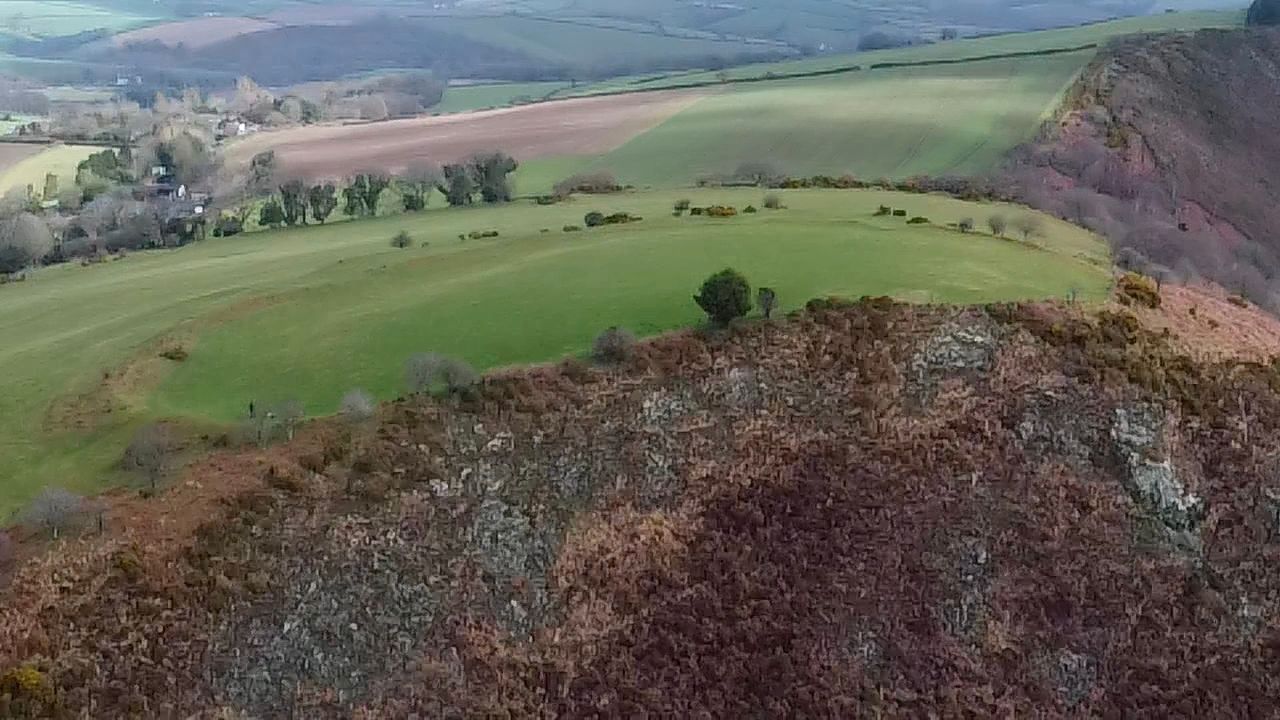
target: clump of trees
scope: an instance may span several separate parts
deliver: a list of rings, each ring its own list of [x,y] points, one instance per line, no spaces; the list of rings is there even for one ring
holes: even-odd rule
[[[54,238],[47,224],[38,216],[20,207],[9,210],[0,204],[0,265],[0,275],[9,275],[20,272],[39,263],[54,250]]]
[[[619,192],[623,189],[611,173],[603,171],[589,173],[575,174],[555,184],[553,188],[553,197],[563,199],[574,193],[585,194],[605,194]]]
[[[474,369],[464,361],[437,353],[422,353],[410,357],[405,363],[405,385],[410,394],[418,395],[440,390],[453,397],[464,397],[470,394],[479,380],[479,376]]]
[[[702,285],[698,294],[694,296],[695,303],[705,312],[712,323],[723,326],[727,325],[736,319],[743,317],[751,310],[750,285],[744,276],[729,267],[710,276]]]

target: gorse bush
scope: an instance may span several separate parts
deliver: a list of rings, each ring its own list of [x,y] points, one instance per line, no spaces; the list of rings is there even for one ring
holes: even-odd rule
[[[712,322],[722,325],[726,325],[738,318],[745,316],[751,310],[750,285],[744,276],[729,267],[709,277],[704,282],[694,300],[707,315]]]

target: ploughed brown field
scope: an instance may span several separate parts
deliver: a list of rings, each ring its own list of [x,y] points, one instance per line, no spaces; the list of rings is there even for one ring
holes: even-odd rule
[[[289,173],[312,177],[339,177],[363,170],[399,171],[414,161],[453,162],[482,151],[502,150],[523,161],[548,156],[600,154],[612,150],[699,100],[705,93],[693,91],[670,91],[575,99],[456,115],[407,119],[356,125],[324,125],[261,133],[232,143],[227,149],[228,164],[246,164],[257,153],[273,149],[282,168]]]
[[[23,143],[0,143],[0,171],[5,171],[21,162],[45,149],[46,145]]]
[[[136,43],[159,42],[169,46],[183,45],[192,49],[205,47],[246,34],[278,28],[276,23],[245,17],[207,17],[196,19],[162,24],[119,34],[111,38],[116,46],[121,47]]]

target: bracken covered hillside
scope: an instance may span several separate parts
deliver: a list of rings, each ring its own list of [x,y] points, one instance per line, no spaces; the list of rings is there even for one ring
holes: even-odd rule
[[[375,428],[316,427],[292,446],[260,455],[215,457],[152,506],[129,502],[114,512],[108,535],[84,538],[21,567],[0,600],[0,675],[8,713],[78,717],[904,717],[1267,717],[1280,705],[1280,367],[1272,360],[1192,360],[1149,324],[1119,308],[1097,312],[1046,305],[953,309],[868,302],[815,304],[799,316],[710,338],[680,333],[641,347],[625,367],[593,370],[575,362],[490,377],[472,402],[405,401],[385,408]],[[1223,322],[1189,309],[1176,327]],[[148,507],[172,510],[162,524]]]
[[[1276,311],[1280,306],[1280,179],[1280,29],[1216,30],[1124,40],[1100,54],[1072,90],[1065,114],[1045,135],[1018,155],[1013,171],[1028,201],[1106,234],[1123,254],[1118,259],[1138,266],[1161,267],[1176,276],[1204,275]]]

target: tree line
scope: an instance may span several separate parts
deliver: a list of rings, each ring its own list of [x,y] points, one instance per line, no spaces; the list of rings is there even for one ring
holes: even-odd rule
[[[438,191],[450,206],[459,207],[478,203],[499,203],[511,201],[514,193],[511,175],[518,167],[518,162],[508,154],[499,151],[479,153],[465,161],[441,166],[422,161],[411,163],[398,175],[376,170],[355,173],[340,184],[332,180],[306,180],[291,176],[280,168],[274,151],[265,151],[252,158],[245,184],[246,191],[235,208],[227,211],[218,221],[215,233],[223,236],[244,231],[250,213],[258,201],[258,225],[271,228],[291,227],[313,223],[325,224],[340,207],[345,216],[356,218],[376,216],[386,191],[395,190],[403,212],[417,212],[426,209],[431,192]]]

